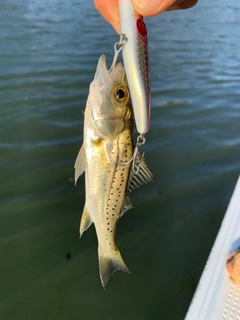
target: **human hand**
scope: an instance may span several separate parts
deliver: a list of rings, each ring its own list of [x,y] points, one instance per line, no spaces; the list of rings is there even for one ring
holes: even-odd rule
[[[157,15],[167,10],[174,10],[191,8],[196,4],[198,0],[132,0],[132,4],[136,12],[143,16],[148,16],[148,17]],[[118,5],[118,0],[94,0],[95,7],[105,19],[109,23],[110,23],[117,33],[120,33],[120,19]]]

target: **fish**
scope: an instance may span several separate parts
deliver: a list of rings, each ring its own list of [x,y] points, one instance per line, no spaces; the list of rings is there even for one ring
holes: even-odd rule
[[[74,167],[75,169],[75,185],[80,176],[85,172],[85,203],[81,219],[79,232],[81,237],[84,232],[94,223],[98,241],[99,273],[103,288],[106,288],[111,276],[115,271],[120,270],[126,273],[131,274],[123,259],[116,243],[116,230],[117,222],[128,209],[132,208],[132,206],[129,195],[132,190],[144,183],[152,181],[153,176],[145,163],[144,158],[136,148],[134,150],[133,135],[133,115],[129,90],[125,70],[122,63],[118,63],[114,68],[107,69],[106,60],[106,55],[101,55],[98,62],[95,75],[89,89],[89,93],[84,114],[84,126],[83,143],[78,154]]]

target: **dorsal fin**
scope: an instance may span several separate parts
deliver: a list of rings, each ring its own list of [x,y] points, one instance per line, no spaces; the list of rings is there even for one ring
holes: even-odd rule
[[[129,180],[128,185],[128,191],[130,191],[130,192],[137,187],[138,188],[139,186],[147,183],[153,181],[153,176],[146,163],[144,159],[144,155],[141,155],[139,151],[138,151],[135,158],[132,163]]]
[[[83,147],[81,147],[76,160],[74,165],[75,171],[75,175],[74,177],[75,181],[75,185],[80,175],[85,171],[86,165],[86,158],[84,145],[81,146]]]
[[[133,207],[131,203],[130,199],[128,195],[126,195],[125,199],[124,199],[120,214],[120,217],[122,217],[125,212]]]
[[[80,235],[80,238],[85,230],[86,231],[91,225],[92,223],[92,220],[88,211],[84,205],[84,208],[81,219],[79,231]]]

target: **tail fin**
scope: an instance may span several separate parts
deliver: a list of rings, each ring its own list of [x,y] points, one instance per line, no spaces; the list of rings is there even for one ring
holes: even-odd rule
[[[105,289],[110,279],[112,274],[116,271],[120,270],[129,274],[131,274],[129,270],[125,264],[122,258],[120,251],[116,248],[116,250],[112,251],[111,254],[107,254],[99,252],[99,269],[101,281],[103,288]]]

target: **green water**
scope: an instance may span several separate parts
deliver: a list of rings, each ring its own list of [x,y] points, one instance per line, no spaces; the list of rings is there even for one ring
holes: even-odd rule
[[[131,272],[131,276],[119,272],[115,273],[106,291],[102,289],[98,273],[97,243],[94,227],[90,228],[80,240],[78,232],[79,222],[84,202],[84,178],[80,178],[76,188],[73,182],[73,165],[82,142],[83,115],[89,84],[92,80],[100,53],[106,53],[109,65],[113,55],[113,44],[119,39],[111,28],[98,14],[91,1],[76,0],[62,1],[2,0],[0,15],[0,226],[0,319],[36,320],[45,319],[163,320],[184,318],[228,204],[240,171],[240,122],[239,105],[240,9],[233,0],[224,5],[218,0],[213,4],[206,0],[201,0],[195,8],[187,11],[171,12],[146,20],[148,28],[152,87],[152,115],[151,126],[144,148],[146,161],[156,180],[134,192],[131,197],[134,208],[126,213],[118,223],[117,238],[122,255]]]

